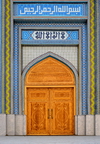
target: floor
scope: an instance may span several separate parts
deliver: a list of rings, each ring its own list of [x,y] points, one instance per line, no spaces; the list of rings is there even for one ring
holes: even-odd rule
[[[0,136],[0,144],[100,144],[100,136]]]

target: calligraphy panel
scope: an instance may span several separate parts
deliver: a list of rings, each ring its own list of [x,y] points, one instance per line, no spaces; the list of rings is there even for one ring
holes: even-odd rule
[[[68,4],[67,3],[65,4],[61,3],[61,4],[56,3],[58,4],[47,3],[43,4],[44,3],[39,4],[41,3],[35,4],[36,3],[33,3],[29,4],[14,4],[14,16],[86,16],[87,14],[86,8],[87,9],[86,5],[87,5],[86,3],[82,3]]]
[[[24,40],[29,40],[27,41],[31,40],[29,41],[34,40],[78,40],[79,38],[79,31],[77,30],[72,30],[68,31],[70,30],[64,31],[59,31],[61,30],[57,31],[53,30],[54,31],[50,30],[52,31],[45,30],[41,30],[37,31],[33,30],[22,30],[22,35],[21,39]]]

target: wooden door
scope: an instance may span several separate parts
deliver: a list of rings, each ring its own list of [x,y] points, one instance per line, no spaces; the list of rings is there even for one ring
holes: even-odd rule
[[[49,105],[49,93],[48,88],[27,88],[27,134],[30,135],[49,135],[49,123],[48,114],[48,110],[50,106]]]
[[[27,88],[27,134],[30,135],[74,135],[74,87],[68,87],[64,88]]]
[[[51,127],[52,127],[51,131],[51,135],[74,135],[74,87],[69,87],[65,88],[51,88],[50,91],[50,104],[52,116],[51,123]]]

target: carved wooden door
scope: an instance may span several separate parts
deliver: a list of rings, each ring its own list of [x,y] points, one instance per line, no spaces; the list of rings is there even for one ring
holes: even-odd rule
[[[48,110],[50,106],[49,105],[49,93],[48,88],[27,88],[27,134],[30,135],[49,135],[49,123],[48,114]]]
[[[67,87],[65,88],[27,88],[27,134],[30,135],[73,135],[74,133],[74,87]]]
[[[51,135],[74,135],[74,87],[69,87],[65,88],[51,88],[50,91],[50,99],[51,115],[52,115],[51,118],[52,118],[51,121]]]

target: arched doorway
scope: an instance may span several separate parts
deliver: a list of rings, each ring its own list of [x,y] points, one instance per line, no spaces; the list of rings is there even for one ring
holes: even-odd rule
[[[41,61],[29,69],[29,70],[26,75],[25,82],[25,97],[26,99],[25,106],[27,118],[27,135],[74,135],[74,126],[75,96],[75,77],[73,71],[67,66],[61,62],[51,57],[49,57]]]

